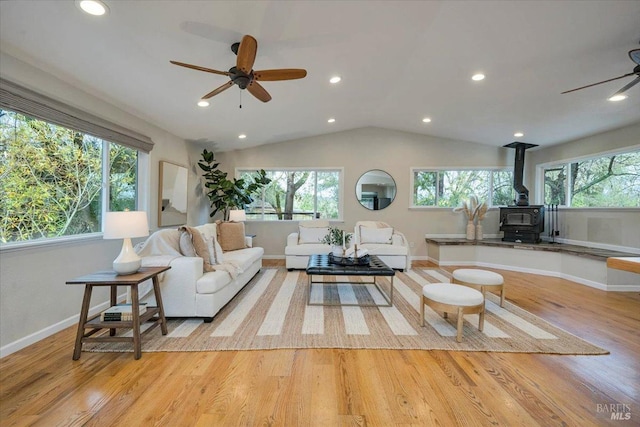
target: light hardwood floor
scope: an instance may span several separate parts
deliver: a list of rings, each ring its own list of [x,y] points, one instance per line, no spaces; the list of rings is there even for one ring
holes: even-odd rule
[[[131,354],[83,353],[79,361],[72,361],[75,328],[70,328],[0,360],[0,426],[19,425],[58,426],[80,425],[99,426],[231,426],[240,425],[329,426],[351,425],[392,426],[464,425],[543,426],[640,425],[640,293],[606,293],[561,279],[496,270],[506,276],[507,300],[611,352],[604,356],[583,356],[435,351],[349,350],[330,349],[175,353],[143,353],[142,359],[135,361]],[[630,414],[630,420],[611,420],[610,407],[617,404],[623,418]]]

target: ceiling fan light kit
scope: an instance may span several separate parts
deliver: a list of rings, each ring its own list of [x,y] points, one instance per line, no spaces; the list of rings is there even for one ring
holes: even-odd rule
[[[275,81],[299,79],[304,78],[307,74],[306,70],[302,69],[278,69],[254,71],[253,68],[257,52],[257,40],[253,37],[249,35],[245,35],[240,42],[233,43],[230,48],[237,56],[236,65],[230,68],[227,72],[171,60],[172,64],[196,70],[220,75],[224,75],[230,78],[230,81],[220,86],[202,97],[204,101],[222,92],[235,84],[242,90],[246,89],[255,97],[263,102],[267,102],[271,100],[271,95],[257,81]]]
[[[635,49],[628,52],[629,57],[636,65],[631,73],[609,79],[577,88],[562,92],[561,94],[565,94],[573,92],[598,85],[605,83],[636,75],[636,78],[623,87],[610,97],[607,99],[610,101],[620,101],[626,99],[628,95],[622,95],[628,90],[640,82],[640,49]]]

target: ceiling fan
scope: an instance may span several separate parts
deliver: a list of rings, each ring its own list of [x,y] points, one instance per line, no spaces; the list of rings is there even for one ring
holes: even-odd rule
[[[621,95],[629,89],[639,83],[640,83],[640,49],[635,49],[628,52],[629,56],[632,61],[637,64],[634,68],[633,72],[625,74],[621,76],[599,82],[563,92],[560,94],[564,94],[580,90],[586,88],[598,85],[612,81],[635,75],[636,78],[616,92],[615,94],[610,97],[611,98],[618,95]]]
[[[228,76],[231,80],[203,96],[202,99],[208,99],[222,92],[235,84],[241,89],[246,89],[254,96],[262,102],[267,102],[272,99],[270,95],[257,81],[273,81],[288,80],[304,78],[307,73],[305,69],[278,69],[254,71],[253,67],[257,51],[257,42],[255,38],[249,35],[245,35],[240,42],[236,42],[231,46],[231,50],[237,55],[236,65],[227,71],[220,71],[213,69],[185,63],[171,60],[172,64],[196,70],[222,75]]]

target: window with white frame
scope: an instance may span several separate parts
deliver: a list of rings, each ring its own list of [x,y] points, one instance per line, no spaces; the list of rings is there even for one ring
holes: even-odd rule
[[[575,161],[552,163],[542,167],[544,183],[544,204],[556,204],[571,207],[640,207],[640,150],[604,155]]]
[[[512,204],[514,199],[513,180],[513,171],[504,169],[455,169],[449,170],[418,168],[411,168],[412,207],[456,207],[473,195],[477,196],[481,200],[486,201],[489,206],[498,206]]]
[[[245,207],[248,220],[263,220],[268,221],[291,220],[308,220],[320,218],[327,219],[342,219],[342,211],[341,201],[343,173],[342,169],[265,169],[267,176],[272,182],[263,188],[260,194],[254,196],[253,203]],[[245,178],[252,177],[256,170],[241,169],[237,171],[238,178]]]
[[[137,205],[138,150],[122,145],[109,142],[87,134],[2,108],[0,117],[0,242],[7,243],[99,232],[104,211],[135,210]]]

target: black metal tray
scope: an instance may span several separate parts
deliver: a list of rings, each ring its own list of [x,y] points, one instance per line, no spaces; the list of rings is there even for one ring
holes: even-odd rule
[[[331,253],[329,255],[329,263],[333,264],[345,266],[361,266],[370,264],[370,258],[368,254],[362,257],[356,258],[343,257],[335,256]]]

